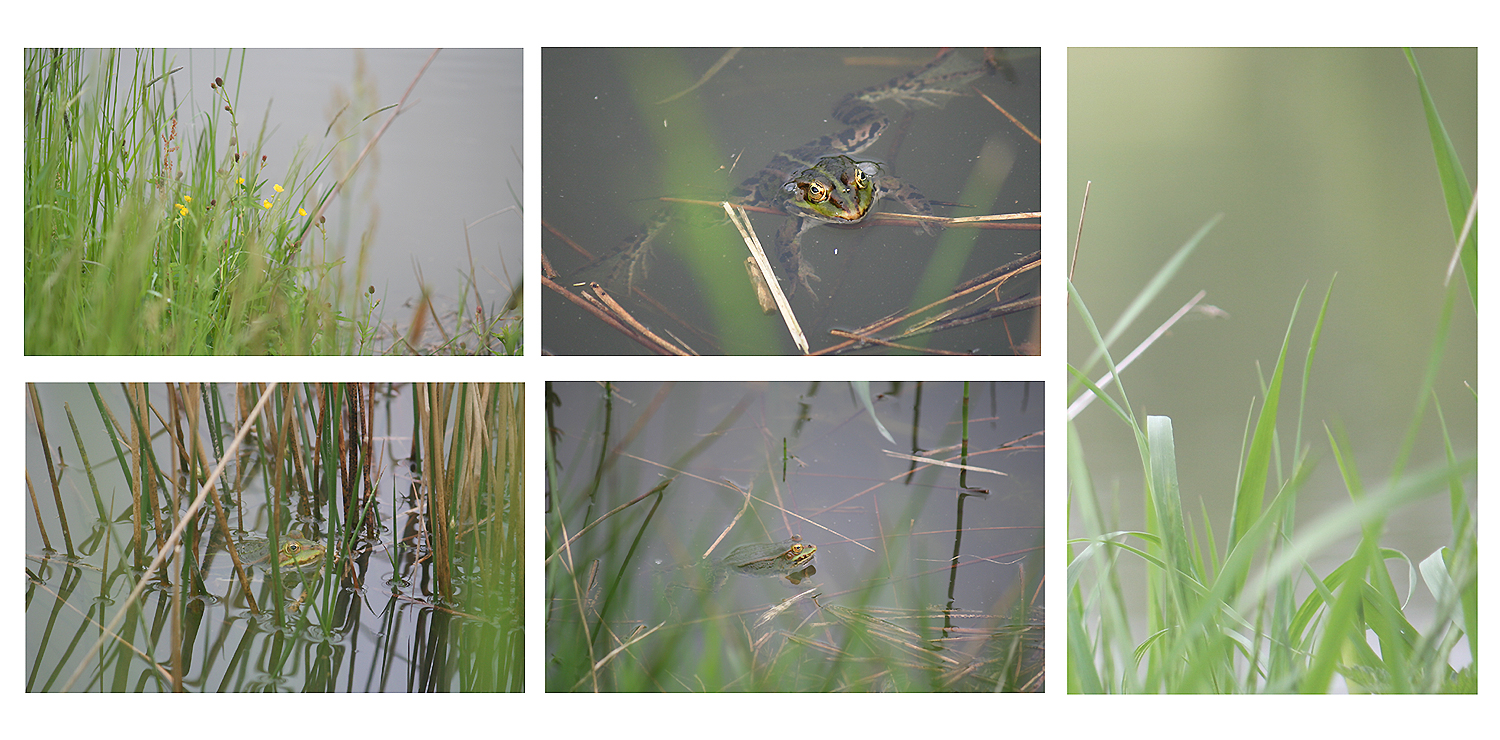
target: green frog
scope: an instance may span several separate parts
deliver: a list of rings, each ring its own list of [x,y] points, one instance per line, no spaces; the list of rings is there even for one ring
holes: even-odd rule
[[[278,554],[278,565],[281,572],[309,571],[321,565],[324,558],[326,548],[323,542],[312,540],[289,534],[280,538]],[[237,545],[242,564],[270,571],[269,540],[248,540]]]
[[[729,552],[724,558],[708,563],[710,590],[716,592],[723,586],[731,574],[755,577],[782,576],[795,585],[816,572],[811,563],[818,548],[814,544],[802,542],[800,536],[794,535],[777,543],[762,543],[742,545]]]
[[[304,538],[294,534],[287,534],[280,537],[277,560],[284,588],[291,588],[300,581],[304,586],[300,594],[286,607],[289,613],[296,613],[319,581],[317,571],[324,563],[326,547],[323,542]],[[271,564],[269,540],[246,540],[236,544],[243,565],[250,569],[259,568],[270,574]]]
[[[697,613],[706,607],[708,595],[718,593],[733,574],[751,577],[785,577],[790,584],[797,585],[817,572],[812,562],[818,548],[795,535],[779,542],[747,544],[736,548],[721,558],[705,560],[695,564],[656,569],[653,576],[657,597],[665,602],[674,616],[684,612]],[[684,578],[671,573],[693,571],[693,575]]]
[[[960,94],[963,85],[991,71],[988,64],[975,63],[948,49],[927,65],[879,85],[846,95],[833,108],[833,117],[849,128],[781,153],[737,188],[730,199],[743,205],[776,209],[790,217],[777,232],[774,255],[791,296],[801,284],[813,295],[811,281],[820,279],[800,251],[802,234],[820,223],[851,225],[862,221],[882,198],[892,197],[914,214],[931,215],[931,204],[921,192],[890,174],[882,163],[854,159],[873,144],[892,121],[876,104],[891,99],[906,107],[939,107]],[[659,212],[644,231],[601,260],[611,260],[623,255],[628,282],[633,280],[639,264],[642,272],[652,241],[668,220]]]

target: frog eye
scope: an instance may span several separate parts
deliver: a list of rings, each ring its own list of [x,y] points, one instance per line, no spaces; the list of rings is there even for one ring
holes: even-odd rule
[[[814,182],[810,182],[805,185],[806,197],[807,200],[814,203],[820,203],[828,200],[828,192],[820,183]]]
[[[286,546],[286,550],[291,554],[296,554],[300,549],[300,544],[293,542],[289,542]]]
[[[864,187],[867,181],[867,177],[864,171],[858,168],[854,168],[850,184],[856,189]]]

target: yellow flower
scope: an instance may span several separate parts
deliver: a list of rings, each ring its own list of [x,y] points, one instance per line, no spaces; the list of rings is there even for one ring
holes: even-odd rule
[[[191,196],[184,196],[184,201],[187,203],[191,203],[193,199]]]
[[[300,216],[305,217],[307,216],[305,209],[299,207],[298,212]]]
[[[242,186],[246,183],[243,177],[242,177],[238,179],[238,184]]]
[[[283,189],[281,185],[278,184],[273,186],[275,192],[279,193],[283,192]]]
[[[271,202],[268,200],[263,200],[263,207],[266,209],[270,209],[272,206]]]
[[[188,210],[184,205],[180,204],[173,204],[179,211],[179,215],[186,215]]]

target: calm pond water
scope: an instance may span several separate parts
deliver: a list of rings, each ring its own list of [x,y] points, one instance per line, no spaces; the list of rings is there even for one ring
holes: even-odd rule
[[[660,303],[660,308],[628,295],[624,280],[603,268],[578,273],[589,261],[562,237],[600,256],[640,233],[665,196],[718,201],[781,152],[848,128],[833,117],[833,106],[844,96],[920,68],[935,57],[936,49],[742,49],[704,85],[669,102],[659,102],[689,87],[725,54],[715,49],[543,49],[543,251],[564,284],[599,279],[645,324],[670,331],[701,353],[774,354],[796,351],[779,316],[761,314],[743,265],[747,249],[720,209],[682,206],[657,241],[638,286]],[[899,225],[866,223],[852,229],[818,226],[803,236],[803,253],[819,272],[816,302],[800,288],[791,301],[814,349],[831,346],[830,328],[852,329],[937,299],[958,283],[1040,249],[1039,231],[947,229],[930,236]],[[967,87],[943,109],[921,108],[908,117],[894,101],[880,106],[894,123],[860,159],[881,161],[932,200],[967,204],[973,208],[935,207],[936,215],[1005,214],[1040,210],[1040,146]],[[545,348],[561,355],[638,353],[639,347],[552,291],[544,291]],[[1040,53],[1024,50],[997,50],[1003,69],[972,83],[1040,135]],[[939,348],[1004,354],[1028,340],[1037,311],[1031,309],[917,341]],[[762,244],[771,245],[783,216],[750,214]],[[1005,299],[1036,293],[1035,270],[1001,287]],[[905,211],[894,199],[886,199],[876,210]],[[978,63],[978,49],[958,51]]]
[[[67,524],[58,515],[36,426],[27,423],[26,467],[53,550],[45,550],[34,510],[26,510],[26,689],[32,692],[62,692],[78,664],[87,665],[73,691],[154,692],[171,690],[170,682],[152,664],[175,664],[172,597],[179,588],[184,602],[179,643],[185,692],[288,692],[521,691],[521,610],[518,571],[490,558],[481,572],[467,539],[457,548],[456,597],[444,600],[437,592],[439,574],[425,532],[432,527],[413,453],[412,387],[377,385],[371,407],[373,505],[359,529],[352,557],[329,557],[303,575],[286,569],[279,602],[276,582],[258,569],[252,572],[252,594],[265,613],[253,613],[220,538],[203,534],[194,550],[204,569],[196,574],[171,565],[148,584],[140,608],[131,611],[118,629],[131,650],[106,642],[103,661],[84,658],[144,572],[128,544],[133,532],[131,496],[88,386],[80,384],[37,385]],[[267,457],[255,451],[233,458],[220,484],[232,526],[252,542],[264,542],[272,522],[266,491]],[[306,492],[301,483],[286,483],[283,515],[282,542],[291,532],[325,544],[332,517],[358,519]],[[520,495],[481,492],[478,506],[502,518],[520,506]],[[97,389],[117,420],[130,417],[121,387],[105,384]],[[169,470],[176,459],[167,435],[158,433],[152,446],[157,464]],[[236,431],[227,424],[219,434],[202,434],[207,451],[229,443]],[[167,388],[154,384],[148,390],[153,408],[168,416]],[[76,418],[95,489],[69,429],[67,410]],[[299,461],[314,490],[320,472],[305,448]],[[235,417],[234,386],[219,387],[224,412]],[[155,555],[157,538],[148,523],[143,565]],[[211,503],[199,512],[200,525],[217,529]],[[251,435],[252,448],[266,431],[263,426]],[[506,663],[516,667],[507,680]],[[280,602],[285,623],[275,612]]]
[[[550,385],[549,404],[554,440],[547,521],[547,689],[656,691],[831,690],[1023,690],[1039,691],[1043,625],[1043,387],[1041,383],[971,383],[969,429],[969,495],[961,492],[959,470],[910,462],[887,451],[956,461],[962,423],[963,383],[870,383],[876,416],[897,442],[886,441],[848,382],[747,384],[703,383],[614,385],[563,383]],[[791,584],[780,572],[749,578],[750,566],[717,575],[712,566],[743,546],[793,538],[816,547],[812,571]],[[618,647],[629,635],[652,630],[595,677],[581,667]],[[665,489],[604,518],[671,478]],[[758,622],[776,604],[790,598],[787,609]],[[580,613],[597,636],[589,647]],[[563,534],[577,538],[563,548]]]
[[[362,238],[370,242],[360,286],[374,286],[387,309],[385,321],[406,325],[421,289],[418,268],[441,313],[452,310],[472,268],[485,311],[495,316],[522,276],[522,54],[520,49],[445,49],[438,53],[409,96],[406,109],[388,128],[343,198],[327,213],[330,243],[345,250],[351,282]],[[167,97],[180,102],[179,135],[186,141],[203,123],[205,112],[221,107],[208,83],[222,75],[236,104],[243,139],[258,135],[263,120],[268,173],[284,172],[301,146],[308,168],[331,150],[333,139],[324,136],[346,102],[353,101],[339,118],[341,123],[356,121],[399,101],[432,53],[431,49],[257,49],[243,50],[169,49],[164,52],[172,67],[182,66]],[[337,160],[318,187],[328,187],[353,161],[365,139],[356,139],[347,160]],[[359,125],[367,137],[382,126],[394,109],[383,111]]]

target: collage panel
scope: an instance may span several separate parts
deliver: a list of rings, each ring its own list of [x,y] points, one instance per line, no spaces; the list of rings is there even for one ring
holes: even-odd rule
[[[1040,354],[1041,54],[1039,49],[542,48],[542,240],[544,351],[554,355]]]
[[[1045,690],[1044,384],[1039,382],[634,382],[552,382],[547,387],[547,474],[545,584],[546,692],[1041,692]]]
[[[29,49],[24,49],[24,343],[26,355],[518,355],[522,353],[522,50],[518,49]]]
[[[108,384],[48,383],[26,385],[25,691],[111,693],[524,692],[525,396],[524,384],[372,383]]]
[[[1068,400],[1069,590],[1068,690],[1072,693],[1477,694],[1479,369],[1476,195],[1480,104],[1477,48],[1073,48],[1068,51],[1068,197],[1071,235],[1080,232],[1067,360],[1103,392],[1079,387]]]

